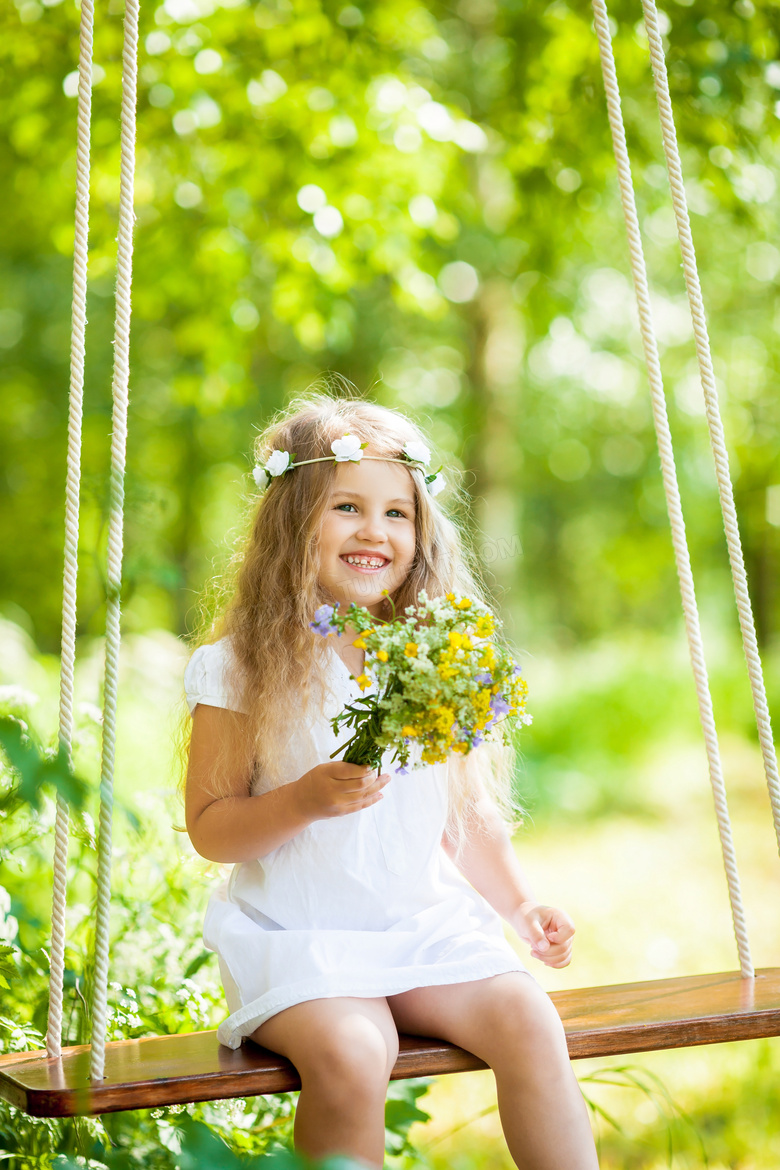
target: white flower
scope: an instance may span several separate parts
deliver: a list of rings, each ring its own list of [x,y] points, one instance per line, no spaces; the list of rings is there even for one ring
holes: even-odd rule
[[[427,466],[431,457],[431,452],[425,444],[419,441],[409,441],[404,445],[403,450],[409,459]]]
[[[361,441],[356,436],[347,434],[341,439],[334,440],[331,445],[331,449],[334,453],[336,462],[354,461],[359,462],[362,458],[363,453]]]
[[[265,488],[269,482],[264,468],[260,466],[255,466],[252,471],[252,475],[257,486],[261,490]]]
[[[99,726],[103,724],[103,715],[102,710],[96,705],[86,701],[80,703],[78,707],[79,714],[93,723]]]
[[[289,452],[285,451],[274,450],[271,454],[265,465],[265,469],[271,477],[276,477],[282,475],[287,469],[291,462],[291,457]]]
[[[13,942],[18,932],[18,922],[16,918],[10,915],[11,900],[8,892],[4,887],[0,886],[0,942],[9,944]]]
[[[439,471],[431,481],[427,483],[427,488],[430,495],[434,497],[446,487],[446,479]]]
[[[434,668],[433,663],[426,657],[420,656],[408,659],[408,665],[411,669],[420,673],[425,673],[429,674],[433,672]]]
[[[0,705],[7,706],[14,708],[29,708],[35,705],[39,701],[37,695],[15,684],[0,686]]]
[[[8,914],[0,922],[0,942],[7,944],[12,944],[18,933],[18,920],[14,917]]]

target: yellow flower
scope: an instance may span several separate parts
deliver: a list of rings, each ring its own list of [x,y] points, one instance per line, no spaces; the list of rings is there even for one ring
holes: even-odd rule
[[[459,631],[449,631],[448,638],[451,646],[457,648],[463,645],[464,637]]]
[[[405,656],[412,657],[417,657],[418,652],[418,648],[416,643],[411,642],[407,642],[405,649]]]
[[[402,735],[406,737],[416,737],[418,733],[413,727],[407,725],[401,728]]]
[[[387,651],[383,650],[377,650],[376,656],[380,661],[385,662],[388,660],[388,655]]]
[[[446,595],[446,600],[453,602],[455,601],[455,594],[449,591]]]
[[[367,645],[362,639],[362,637],[360,637],[352,643],[353,646],[362,650],[367,650]]]
[[[489,614],[478,616],[475,626],[475,632],[478,637],[490,636],[493,633],[495,628],[493,616]]]
[[[360,686],[361,690],[365,690],[371,683],[371,678],[367,673],[363,673],[356,678],[356,683]]]
[[[482,687],[474,698],[473,703],[474,709],[478,716],[475,726],[475,730],[482,730],[490,719],[491,713],[490,702],[491,690]]]
[[[440,706],[435,708],[433,713],[438,716],[436,723],[441,732],[445,734],[450,731],[451,727],[455,720],[454,712],[449,708],[445,706]]]
[[[488,644],[484,649],[482,654],[478,660],[478,665],[483,668],[490,669],[495,665],[495,660],[493,646]]]
[[[455,603],[455,607],[461,610],[465,610],[471,607],[472,603],[470,599],[466,598],[462,598],[461,600]]]

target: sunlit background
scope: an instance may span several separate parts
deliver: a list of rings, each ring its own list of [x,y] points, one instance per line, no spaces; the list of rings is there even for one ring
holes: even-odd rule
[[[534,724],[521,737],[517,793],[527,812],[516,846],[540,899],[566,907],[578,925],[574,960],[566,971],[535,970],[548,990],[736,968],[737,961],[682,623],[594,35],[587,3],[461,0],[457,3],[167,0],[142,12],[132,362],[112,969],[115,1037],[215,1026],[224,1013],[215,960],[202,951],[199,922],[218,871],[195,857],[182,833],[173,740],[182,716],[181,677],[203,587],[224,563],[245,516],[253,436],[276,410],[325,371],[338,371],[379,402],[407,410],[428,429],[438,463],[473,499],[465,522],[529,681]],[[73,229],[78,12],[73,4],[19,0],[0,9],[0,582],[2,707],[25,718],[44,744],[55,739]],[[661,15],[695,239],[770,707],[778,712],[780,521],[778,354],[780,79],[777,8],[744,0],[669,0]],[[755,735],[639,4],[622,0],[611,8],[635,186],[755,964],[778,964],[780,867]],[[780,1049],[774,1040],[577,1064],[586,1095],[615,1121],[594,1113],[605,1167],[777,1170],[780,1147],[774,1104]],[[123,4],[110,0],[96,27],[84,465],[80,565],[77,765],[94,779],[99,748]],[[34,1045],[45,1025],[52,808],[12,813],[3,849],[0,906],[20,978],[3,991],[0,1038],[7,1048]],[[411,1148],[388,1160],[393,1167],[507,1168],[489,1072],[443,1078],[417,1100],[432,1118],[411,1128]],[[95,831],[88,815],[75,824],[66,1039],[84,1040]],[[289,1133],[289,1102],[279,1098],[262,1117],[233,1105],[196,1108],[239,1149],[260,1150]],[[110,1122],[144,1167],[175,1166],[175,1115],[127,1115]],[[0,1110],[0,1148],[48,1157],[75,1148],[72,1130],[16,1123]],[[642,1088],[599,1085],[607,1069],[626,1068]]]

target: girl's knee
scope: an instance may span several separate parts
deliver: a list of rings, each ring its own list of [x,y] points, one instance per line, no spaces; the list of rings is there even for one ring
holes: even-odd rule
[[[568,1058],[565,1033],[561,1019],[547,993],[530,977],[523,973],[510,980],[497,979],[494,987],[483,1003],[480,1014],[479,1029],[489,1047],[496,1053],[544,1053],[550,1056],[555,1052]]]
[[[398,1054],[398,1037],[396,1032],[382,1029],[366,1017],[356,1016],[341,1020],[331,1028],[311,1037],[295,1061],[304,1087],[316,1085],[319,1092],[335,1099],[349,1099],[357,1104],[370,1102],[375,1098],[384,1102],[388,1082]]]

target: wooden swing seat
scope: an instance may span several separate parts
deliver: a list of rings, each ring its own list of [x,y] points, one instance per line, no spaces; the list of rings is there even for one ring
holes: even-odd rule
[[[96,1088],[89,1084],[89,1046],[65,1048],[60,1059],[47,1059],[45,1052],[14,1053],[0,1058],[0,1097],[34,1117],[58,1117],[103,1113],[297,1090],[301,1081],[290,1062],[250,1042],[235,1051],[218,1044],[215,1031],[111,1042],[106,1047],[105,1080]],[[780,967],[758,970],[754,980],[741,978],[738,973],[723,973],[554,992],[551,997],[564,1023],[571,1058],[595,1057],[780,1035]],[[485,1064],[471,1053],[443,1041],[403,1035],[393,1080],[486,1068]]]

